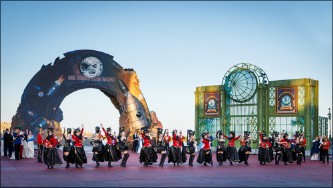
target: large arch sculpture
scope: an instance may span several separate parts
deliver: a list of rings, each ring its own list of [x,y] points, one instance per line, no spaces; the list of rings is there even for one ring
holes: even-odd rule
[[[150,128],[151,122],[151,116],[146,102],[140,89],[139,82],[136,73],[133,69],[125,69],[113,60],[113,56],[102,52],[91,50],[77,50],[63,54],[64,58],[56,58],[53,64],[43,65],[30,81],[23,92],[19,106],[16,113],[12,119],[12,127],[20,126],[24,129],[32,130],[35,135],[38,129],[38,125],[42,125],[45,128],[51,127],[55,128],[55,133],[60,136],[61,130],[60,123],[63,119],[63,112],[59,107],[64,98],[73,92],[81,89],[90,88],[94,88],[99,90],[105,94],[111,101],[120,114],[119,122],[121,126],[131,130],[138,129],[143,127]]]

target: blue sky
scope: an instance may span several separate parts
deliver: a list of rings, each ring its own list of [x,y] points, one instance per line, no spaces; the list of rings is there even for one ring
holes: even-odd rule
[[[184,130],[194,127],[194,91],[197,86],[221,84],[225,72],[234,65],[242,62],[254,64],[262,68],[267,74],[270,80],[278,80],[302,78],[310,78],[319,80],[319,115],[326,116],[332,103],[332,2],[289,2],[282,1],[278,2],[1,2],[1,121],[10,121],[18,106],[25,86],[42,65],[53,62],[55,58],[66,52],[81,49],[91,49],[105,52],[114,56],[115,61],[125,68],[134,68],[140,80],[141,88],[150,110],[156,111],[158,117],[164,126],[170,129],[180,128]],[[61,105],[64,115],[63,126],[74,127],[83,123],[89,128],[101,123],[117,128],[119,114],[102,93],[93,89],[79,90],[68,96]]]

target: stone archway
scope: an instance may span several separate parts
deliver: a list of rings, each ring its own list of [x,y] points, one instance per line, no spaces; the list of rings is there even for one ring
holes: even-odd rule
[[[125,69],[113,60],[113,56],[102,52],[91,50],[78,50],[70,52],[64,54],[64,58],[56,58],[53,64],[43,65],[30,81],[23,92],[21,100],[15,116],[12,119],[12,127],[20,126],[24,129],[29,129],[36,135],[38,130],[38,125],[42,125],[43,129],[51,127],[55,128],[55,134],[61,135],[61,130],[60,123],[63,119],[63,112],[59,107],[64,98],[73,92],[81,89],[90,88],[98,89],[106,95],[111,101],[120,114],[119,122],[122,127],[133,130],[144,127],[151,128],[151,116],[146,102],[140,89],[139,82],[136,73],[133,69]],[[80,107],[78,105],[78,112]]]

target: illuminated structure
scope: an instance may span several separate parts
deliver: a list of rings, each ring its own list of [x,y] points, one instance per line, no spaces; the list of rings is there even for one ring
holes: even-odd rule
[[[320,120],[318,116],[318,81],[308,78],[287,80],[269,81],[267,74],[260,68],[251,64],[241,63],[234,66],[227,71],[224,77],[221,85],[205,86],[197,87],[195,93],[195,129],[197,138],[204,131],[209,131],[214,138],[217,130],[221,130],[228,135],[230,130],[235,131],[236,135],[243,134],[244,131],[251,131],[252,147],[257,149],[259,136],[258,131],[264,131],[267,133],[280,132],[284,131],[292,135],[297,131],[304,131],[307,141],[312,141],[315,135],[321,134],[326,136],[328,130],[317,127]],[[310,149],[311,144],[307,144],[307,149]],[[214,141],[212,146],[216,146],[216,141]]]

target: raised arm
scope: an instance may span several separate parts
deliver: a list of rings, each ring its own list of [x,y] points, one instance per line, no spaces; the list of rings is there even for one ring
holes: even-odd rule
[[[238,140],[239,139],[241,135],[240,135],[236,137],[235,136],[234,140]]]
[[[80,136],[82,136],[84,131],[84,125],[82,123],[82,127],[81,131]]]

